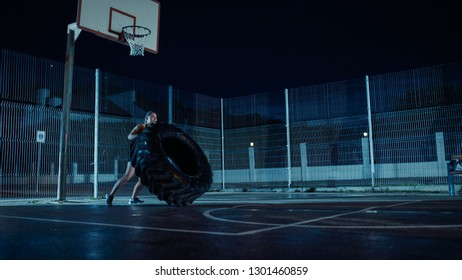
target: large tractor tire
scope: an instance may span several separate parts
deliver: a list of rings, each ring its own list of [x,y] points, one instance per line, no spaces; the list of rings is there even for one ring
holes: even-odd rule
[[[132,161],[132,164],[135,168],[135,174],[141,178],[141,183],[149,188],[149,191],[157,196],[159,200],[166,201],[168,205],[185,206],[190,204],[210,189],[213,176],[210,165],[205,155],[202,150],[191,137],[181,130],[173,125],[159,123],[146,127],[136,140],[135,157]]]

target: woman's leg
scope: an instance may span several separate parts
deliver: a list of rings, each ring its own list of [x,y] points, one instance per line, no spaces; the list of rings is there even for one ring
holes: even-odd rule
[[[106,204],[110,206],[112,205],[112,201],[116,192],[118,191],[118,189],[124,185],[133,177],[134,173],[134,169],[131,164],[130,161],[129,163],[128,161],[126,170],[124,174],[114,185],[110,193],[106,194]]]
[[[108,194],[114,196],[118,189],[130,181],[134,174],[134,169],[131,164],[130,161],[129,163],[128,161],[126,170],[124,174],[114,185],[110,193]]]
[[[139,177],[138,180],[135,186],[134,187],[131,198],[131,200],[135,200],[136,199],[138,194],[141,190],[143,186],[141,182],[141,180]]]

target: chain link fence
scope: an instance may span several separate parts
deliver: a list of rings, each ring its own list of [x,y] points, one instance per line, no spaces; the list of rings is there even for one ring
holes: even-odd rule
[[[462,63],[454,63],[356,79],[221,99],[165,85],[159,85],[80,67],[74,67],[73,96],[71,105],[67,195],[71,197],[100,197],[110,190],[115,182],[125,171],[128,155],[128,141],[126,137],[133,126],[143,121],[146,112],[152,110],[156,112],[160,121],[171,123],[184,130],[202,147],[211,164],[214,175],[212,190],[262,188],[280,188],[304,191],[351,189],[358,187],[365,189],[397,189],[403,187],[416,191],[437,187],[441,190],[447,187],[447,163],[451,155],[461,154],[462,98]],[[55,197],[57,191],[60,131],[64,73],[64,63],[2,49],[0,64],[0,199],[27,199]],[[134,178],[120,193],[129,195],[136,180]],[[99,79],[100,91],[95,93],[95,83]],[[98,165],[98,174],[94,174],[94,164]],[[96,115],[95,104],[100,104]],[[95,148],[98,160],[95,164]],[[99,132],[96,140],[95,127]]]

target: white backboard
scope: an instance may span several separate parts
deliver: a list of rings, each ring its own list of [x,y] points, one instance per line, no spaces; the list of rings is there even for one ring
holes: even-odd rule
[[[77,16],[77,26],[81,29],[111,40],[126,44],[123,36],[121,32],[123,27],[136,25],[146,27],[151,30],[151,34],[146,38],[145,45],[145,50],[154,53],[158,53],[158,40],[160,13],[160,3],[154,0],[79,0]]]

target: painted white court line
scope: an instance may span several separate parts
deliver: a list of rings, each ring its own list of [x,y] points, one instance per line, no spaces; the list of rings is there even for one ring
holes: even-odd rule
[[[367,208],[355,211],[349,212],[333,215],[322,217],[314,219],[306,220],[294,223],[284,224],[280,224],[275,226],[271,226],[266,228],[259,229],[247,231],[238,233],[238,235],[248,235],[253,234],[270,231],[282,229],[284,228],[295,227],[309,223],[317,222],[318,221],[336,218],[343,216],[350,215],[362,212],[369,211],[369,210],[377,208],[378,207],[369,207]]]
[[[341,216],[349,215],[361,212],[366,212],[379,207],[377,206],[367,208],[355,211],[344,213],[334,215],[300,222],[289,224],[270,223],[254,222],[220,218],[213,215],[211,213],[216,211],[233,209],[251,206],[247,204],[245,205],[239,205],[229,208],[222,208],[212,209],[204,212],[203,215],[208,218],[214,220],[224,222],[235,223],[255,225],[276,226],[290,225],[295,226],[301,224],[314,222],[322,220],[329,219]],[[405,202],[397,204],[386,206],[379,206],[383,208],[390,207],[399,206],[405,204],[414,203],[415,201],[411,202]],[[262,205],[257,205],[260,206]]]
[[[105,223],[87,222],[67,220],[52,219],[40,218],[29,217],[13,216],[0,215],[0,218],[25,220],[38,221],[56,223],[77,224],[84,225],[88,225],[108,227],[122,228],[129,229],[136,229],[151,230],[172,232],[191,233],[195,233],[213,235],[230,235],[232,236],[237,234],[231,233],[215,231],[203,231],[195,230],[179,229],[169,228],[151,227],[128,225],[115,224]]]
[[[408,204],[416,203],[422,201],[410,201],[402,202],[385,206],[374,206],[359,210],[333,215],[287,224],[264,223],[258,222],[243,221],[216,217],[212,213],[217,211],[252,206],[250,205],[240,205],[230,208],[218,208],[209,210],[203,213],[205,217],[218,221],[224,222],[268,226],[270,227],[248,231],[237,233],[237,235],[243,235],[254,234],[262,232],[281,229],[291,227],[316,228],[352,229],[416,229],[420,228],[424,229],[451,228],[455,228],[462,227],[462,224],[444,225],[389,225],[369,226],[365,225],[355,226],[333,226],[311,225],[307,225],[307,224],[329,219],[332,219],[344,216],[360,213],[365,213],[374,209],[381,208],[391,208]]]
[[[248,204],[235,206],[230,208],[217,208],[206,211],[202,214],[206,217],[213,220],[222,222],[246,224],[262,226],[268,226],[264,228],[253,230],[234,233],[230,232],[214,231],[208,231],[184,229],[152,227],[117,224],[79,221],[56,219],[38,218],[32,217],[16,216],[0,215],[0,218],[47,222],[54,223],[61,223],[85,225],[108,227],[118,228],[133,229],[151,230],[168,232],[189,233],[228,236],[236,236],[249,235],[286,228],[293,227],[326,228],[351,229],[378,229],[376,228],[385,229],[414,228],[447,228],[462,227],[460,224],[450,225],[410,225],[388,226],[327,226],[307,225],[307,224],[319,221],[341,217],[358,213],[365,213],[377,208],[390,208],[402,205],[419,202],[421,201],[410,201],[384,206],[375,206],[366,208],[359,210],[302,221],[294,223],[284,224],[265,223],[257,222],[251,222],[235,220],[220,218],[212,215],[212,213],[222,210],[229,210],[235,208],[252,206]]]

